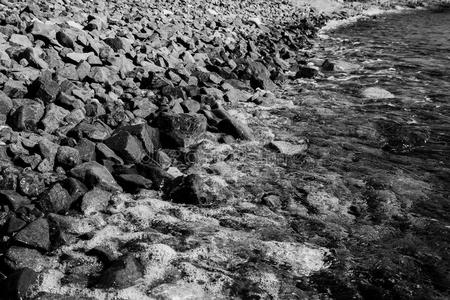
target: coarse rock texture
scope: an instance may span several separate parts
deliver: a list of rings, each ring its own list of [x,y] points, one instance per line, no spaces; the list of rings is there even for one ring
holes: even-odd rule
[[[378,256],[383,256],[398,239],[406,249],[415,243],[423,257],[429,245],[401,233],[404,227],[430,231],[433,225],[409,213],[416,202],[427,201],[431,187],[426,181],[401,171],[389,172],[382,168],[373,173],[347,169],[351,147],[338,139],[347,133],[338,112],[349,103],[335,103],[314,89],[314,81],[326,72],[346,72],[359,67],[343,62],[313,63],[310,50],[318,29],[331,19],[344,19],[374,6],[366,1],[295,1],[277,0],[211,1],[65,0],[32,2],[0,0],[0,222],[1,228],[0,299],[361,299],[372,293],[390,298],[445,296],[443,288],[450,280],[438,266],[440,252],[427,256],[424,279],[412,285],[401,271],[402,264],[392,260],[405,258],[392,255],[377,270]],[[356,142],[361,151],[380,153],[384,141],[377,129],[364,127],[351,137],[368,139],[372,149]],[[376,7],[386,9],[401,5],[420,5],[417,1],[376,1]],[[361,93],[368,98],[393,98],[387,91],[373,89]],[[370,245],[387,246],[380,250],[374,248],[374,256],[358,256],[359,250]],[[440,283],[433,281],[442,274]]]

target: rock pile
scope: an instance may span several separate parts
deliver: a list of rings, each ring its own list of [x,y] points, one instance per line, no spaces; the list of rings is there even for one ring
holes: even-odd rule
[[[185,153],[186,149],[197,144],[208,131],[227,144],[238,139],[254,139],[251,129],[227,112],[226,107],[241,101],[253,101],[252,97],[257,89],[274,90],[288,68],[302,76],[310,76],[307,68],[297,66],[297,50],[306,45],[323,17],[308,18],[299,8],[294,9],[286,0],[271,1],[269,5],[263,0],[206,2],[202,1],[78,1],[61,0],[52,2],[36,1],[28,5],[22,1],[0,1],[0,188],[3,264],[0,276],[7,278],[2,283],[13,297],[22,298],[36,278],[36,274],[48,261],[46,254],[65,243],[63,231],[55,220],[57,215],[96,214],[105,209],[114,193],[123,191],[135,192],[141,189],[154,189],[163,191],[168,199],[180,203],[200,205],[213,205],[201,195],[199,179],[195,174],[178,177],[168,171],[172,160],[169,149]],[[101,279],[100,286],[128,286],[141,275],[140,266],[132,256],[116,260]]]

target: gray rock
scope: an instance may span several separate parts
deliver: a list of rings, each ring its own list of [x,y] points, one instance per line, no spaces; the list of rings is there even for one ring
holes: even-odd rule
[[[15,110],[11,117],[11,127],[17,131],[28,130],[35,130],[37,125],[43,116],[44,114],[44,107],[41,102],[30,100],[28,103],[21,106]]]
[[[18,81],[10,79],[9,80],[5,82],[3,90],[4,93],[11,98],[23,98],[28,93],[28,89],[27,88],[22,81]]]
[[[46,113],[44,117],[41,121],[41,122],[44,126],[44,130],[49,133],[52,133],[59,128],[64,119],[69,113],[69,111],[63,108],[52,103],[51,103],[47,106],[46,111]]]
[[[198,114],[193,115],[182,113],[184,114],[161,114],[157,121],[158,128],[160,129],[160,133],[161,143],[163,147],[171,148],[188,147],[196,143],[206,131],[207,123],[206,117]]]
[[[58,183],[51,188],[42,194],[38,200],[37,203],[39,207],[43,212],[48,213],[64,213],[68,211],[72,202],[71,196],[68,191],[64,188]]]
[[[43,218],[39,218],[31,223],[21,230],[14,236],[13,240],[14,242],[26,245],[29,247],[34,248],[40,250],[47,251],[51,248],[50,235],[50,228],[47,220]]]
[[[386,90],[379,87],[370,87],[361,91],[361,95],[365,98],[378,99],[388,99],[396,97],[393,94]]]
[[[76,166],[81,162],[80,155],[79,151],[77,149],[67,146],[61,146],[60,148],[59,146],[56,156],[56,163],[61,166],[68,169],[72,168]]]
[[[46,268],[48,268],[50,264],[50,260],[45,256],[41,254],[38,250],[29,248],[16,246],[11,246],[6,252],[4,256],[4,264],[13,270],[17,271],[23,268],[30,268],[36,272],[40,272]]]
[[[2,290],[2,294],[9,299],[24,299],[28,298],[28,297],[31,292],[33,285],[38,283],[38,274],[33,270],[29,268],[24,268],[9,275],[7,279],[0,283],[0,287]]]
[[[81,206],[81,211],[86,215],[90,215],[94,213],[103,211],[107,206],[112,194],[111,193],[96,187],[86,193],[85,193],[82,199]]]
[[[113,262],[110,267],[107,268],[100,277],[98,285],[104,288],[110,288],[112,287],[122,289],[131,286],[135,284],[136,280],[140,279],[143,275],[143,267],[137,259],[131,255],[126,255]]]
[[[0,203],[3,205],[7,205],[14,211],[21,207],[21,206],[25,206],[30,204],[30,200],[13,190],[0,190]]]
[[[14,34],[12,34],[9,41],[10,43],[21,46],[26,48],[28,47],[32,47],[33,45],[32,43],[26,35]]]
[[[282,154],[289,155],[289,156],[302,154],[306,151],[308,147],[307,143],[302,140],[300,141],[303,143],[297,144],[293,144],[289,142],[283,141],[272,141],[269,145],[273,148],[275,149]]]
[[[122,189],[117,183],[109,171],[103,166],[96,162],[86,162],[77,166],[70,170],[70,174],[74,177],[79,179],[84,182],[91,187],[97,186],[108,191],[113,192],[118,191],[122,191]]]
[[[137,138],[126,131],[120,130],[112,136],[104,141],[105,144],[119,155],[124,161],[129,162],[140,162],[146,154]]]

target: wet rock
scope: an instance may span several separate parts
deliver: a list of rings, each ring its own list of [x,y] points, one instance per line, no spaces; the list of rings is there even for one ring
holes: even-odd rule
[[[67,169],[73,168],[74,167],[78,165],[81,161],[80,154],[78,150],[74,148],[67,146],[60,146],[56,154],[55,162],[59,165]]]
[[[206,117],[198,114],[194,115],[186,114],[161,114],[157,121],[158,127],[160,129],[161,141],[163,147],[171,148],[188,147],[196,143],[206,131],[207,123]]]
[[[22,105],[12,114],[10,123],[13,129],[18,131],[27,130],[35,130],[37,125],[43,116],[44,114],[44,106],[40,102],[29,100],[27,104]]]
[[[30,204],[30,200],[13,190],[1,190],[0,193],[0,203],[3,205],[7,205],[14,211],[18,209],[19,207]]]
[[[25,299],[29,296],[31,292],[32,286],[38,282],[38,274],[33,270],[29,268],[23,268],[9,275],[7,279],[1,282],[0,281],[0,286],[4,299]]]
[[[319,71],[318,70],[318,69],[314,67],[304,66],[299,66],[298,70],[296,73],[295,78],[313,78],[317,76]]]
[[[386,90],[378,87],[370,87],[361,91],[361,93],[362,97],[366,98],[375,99],[388,99],[396,97],[393,94]]]
[[[104,141],[106,145],[117,153],[123,159],[128,162],[140,162],[145,155],[145,151],[143,149],[141,144],[136,137],[132,135],[126,131],[120,130],[109,138]]]
[[[30,268],[36,272],[40,272],[51,265],[50,263],[50,259],[40,253],[38,250],[29,248],[16,246],[11,246],[5,253],[4,258],[4,262],[6,266],[13,270],[17,271],[23,268]]]
[[[28,225],[16,234],[13,239],[15,243],[23,244],[29,247],[34,248],[39,250],[48,251],[51,245],[50,238],[49,225],[47,220],[43,218],[39,218]]]
[[[302,140],[300,141],[304,143],[298,144],[293,144],[289,142],[283,141],[273,141],[268,145],[271,147],[277,150],[279,153],[290,156],[297,155],[304,153],[307,149],[308,147],[306,143]]]
[[[246,125],[230,115],[229,113],[222,108],[213,109],[213,113],[218,117],[222,119],[218,124],[219,130],[234,137],[235,138],[245,140],[253,140],[254,138],[253,134],[250,128]]]
[[[168,198],[177,203],[181,203],[202,206],[206,206],[212,203],[209,203],[209,199],[205,196],[202,190],[202,180],[200,176],[196,174],[191,174],[184,177],[180,177],[175,179],[172,184],[173,188],[168,192]]]
[[[140,279],[143,275],[143,267],[137,259],[131,255],[127,255],[113,262],[112,265],[105,270],[99,279],[98,286],[105,288],[110,288],[112,287],[122,289],[131,286],[135,284],[136,280]]]
[[[58,183],[51,188],[45,192],[41,195],[37,202],[38,206],[43,212],[48,213],[52,212],[57,213],[64,213],[68,211],[72,202],[72,198],[68,191],[64,188]]]
[[[123,187],[124,191],[134,193],[138,191],[140,189],[151,189],[153,186],[153,182],[149,179],[142,176],[138,174],[120,174],[116,176],[116,178],[119,184]]]
[[[122,191],[122,188],[118,185],[113,177],[109,171],[103,166],[96,162],[86,162],[76,166],[70,170],[70,174],[74,177],[80,180],[86,184],[91,187],[97,186],[100,188],[113,192],[118,191]]]
[[[67,190],[70,196],[71,200],[70,202],[72,203],[76,202],[81,199],[82,196],[87,192],[88,192],[88,188],[80,181],[72,177],[69,177],[62,182],[62,186]]]
[[[94,187],[92,190],[87,192],[83,197],[81,203],[81,211],[86,215],[90,215],[102,211],[106,208],[111,197],[111,193],[106,191],[99,188]]]

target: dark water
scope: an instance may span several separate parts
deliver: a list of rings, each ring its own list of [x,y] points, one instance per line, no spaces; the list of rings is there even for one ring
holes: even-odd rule
[[[422,10],[382,16],[358,22],[329,33],[329,38],[322,41],[314,51],[318,63],[326,59],[336,63],[340,62],[351,63],[354,67],[342,71],[324,72],[325,76],[319,80],[314,88],[321,111],[314,125],[308,128],[308,139],[319,148],[323,147],[329,155],[322,160],[324,166],[342,176],[362,179],[364,183],[363,199],[368,203],[368,213],[358,214],[352,229],[367,225],[391,233],[367,243],[358,235],[350,235],[345,245],[351,254],[351,272],[342,264],[331,268],[329,281],[318,280],[318,286],[338,286],[332,296],[337,299],[370,299],[449,299],[450,295],[450,10],[438,12]],[[393,99],[369,99],[361,97],[361,89],[375,86],[383,88],[394,94]],[[387,190],[393,191],[397,199],[379,197]],[[397,208],[402,212],[394,217],[389,217]]]
[[[356,92],[366,86],[380,86],[393,93],[397,99],[366,104],[362,109],[368,112],[379,113],[379,125],[389,140],[385,150],[420,157],[438,159],[448,166],[450,162],[450,10],[437,12],[433,11],[416,11],[408,13],[387,15],[368,20],[362,20],[351,26],[343,27],[332,33],[333,39],[327,42],[331,44],[327,52],[327,57],[356,63],[364,67],[360,70],[335,76],[341,83],[339,87],[347,92]]]

